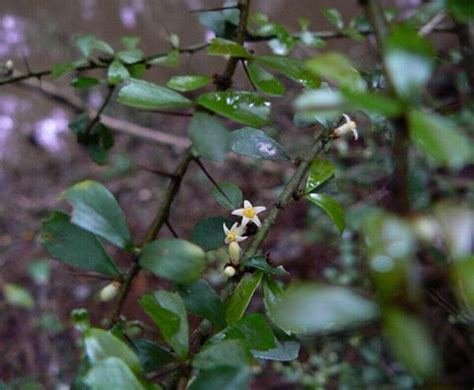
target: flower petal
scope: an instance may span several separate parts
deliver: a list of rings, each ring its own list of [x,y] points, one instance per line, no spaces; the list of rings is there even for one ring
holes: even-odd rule
[[[250,220],[250,219],[244,216],[243,215],[241,226],[244,227],[247,225]]]
[[[266,210],[266,207],[262,206],[257,206],[253,208],[256,214],[257,214]]]
[[[248,238],[247,236],[237,236],[236,239],[237,242],[240,242]]]
[[[230,232],[225,223],[223,223],[223,229],[226,235],[230,234],[228,233]]]
[[[252,203],[251,205],[250,201],[246,200],[244,200],[244,208],[252,208]]]
[[[261,222],[257,215],[256,215],[252,218],[252,222],[256,224],[255,225],[258,227],[261,227]]]
[[[237,209],[232,211],[231,213],[232,215],[243,216],[244,210],[242,207],[241,209]]]

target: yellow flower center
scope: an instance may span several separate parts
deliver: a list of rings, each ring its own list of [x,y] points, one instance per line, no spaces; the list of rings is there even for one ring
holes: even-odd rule
[[[246,217],[250,219],[254,217],[255,216],[255,212],[253,208],[249,207],[248,207],[244,209],[243,215]]]
[[[236,241],[236,234],[232,232],[229,232],[227,236],[227,240],[230,242],[232,242]]]

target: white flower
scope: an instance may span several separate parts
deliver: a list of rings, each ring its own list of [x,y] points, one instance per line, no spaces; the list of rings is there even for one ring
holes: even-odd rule
[[[258,227],[262,226],[260,220],[256,215],[266,210],[266,207],[262,206],[253,207],[251,203],[247,199],[244,202],[244,208],[238,209],[232,211],[232,215],[242,216],[242,226],[246,226],[250,220]]]
[[[230,278],[234,276],[236,273],[236,271],[234,267],[230,266],[226,266],[223,272],[225,276]]]
[[[350,132],[354,133],[354,139],[357,140],[358,136],[357,127],[355,122],[351,120],[349,116],[345,114],[343,114],[343,116],[346,122],[342,125],[333,130],[333,136],[334,138],[338,138],[343,136]]]
[[[235,222],[229,230],[224,222],[223,227],[226,236],[225,239],[225,244],[229,244],[233,242],[240,242],[246,239],[248,237],[242,235],[242,226],[239,226],[237,222],[236,223]]]
[[[102,302],[106,302],[112,300],[118,293],[120,289],[121,285],[121,283],[117,281],[114,281],[106,286],[100,291],[99,295],[100,299]]]

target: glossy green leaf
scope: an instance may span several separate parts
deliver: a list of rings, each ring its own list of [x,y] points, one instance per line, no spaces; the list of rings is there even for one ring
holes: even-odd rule
[[[263,316],[257,313],[253,313],[245,316],[227,328],[222,332],[225,340],[232,339],[240,339],[246,344],[249,349],[259,351],[266,351],[277,347],[275,335]]]
[[[175,359],[171,353],[166,350],[158,344],[152,341],[144,339],[134,339],[133,343],[136,352],[138,356],[143,369],[144,373],[155,371],[171,362]]]
[[[98,390],[107,390],[111,389],[120,390],[146,390],[127,365],[121,360],[114,357],[109,358],[101,361],[96,364],[94,364],[87,374],[84,381],[91,389]]]
[[[192,142],[193,149],[200,155],[208,159],[215,161],[223,161],[230,147],[231,139],[231,134],[217,118],[205,112],[198,111],[194,113],[189,126],[188,132]]]
[[[171,77],[167,83],[167,87],[181,92],[192,91],[203,87],[211,83],[212,79],[208,76],[200,75],[183,75],[179,76],[175,76]]]
[[[256,127],[261,127],[269,122],[270,107],[270,103],[260,96],[251,92],[239,91],[231,92],[212,92],[199,96],[196,102],[200,105],[223,116],[231,119],[237,122]]]
[[[276,340],[276,344],[275,348],[266,351],[254,350],[252,352],[253,356],[260,359],[278,361],[292,361],[298,358],[300,347],[300,342],[291,340],[286,340],[282,341]]]
[[[40,236],[40,241],[43,246],[53,258],[70,265],[86,270],[116,276],[120,274],[116,265],[112,259],[108,256],[100,242],[95,235],[70,222],[69,216],[63,212],[55,211],[50,217],[43,221]]]
[[[404,107],[399,101],[382,94],[378,93],[362,91],[358,91],[342,90],[342,94],[345,100],[350,107],[355,110],[361,110],[371,112],[389,117],[395,117],[400,115],[403,111]]]
[[[306,283],[291,286],[285,293],[271,308],[273,318],[277,325],[294,333],[308,334],[346,329],[367,321],[373,320],[378,314],[378,309],[375,304],[344,287],[330,286]]]
[[[118,95],[117,101],[122,104],[138,108],[147,109],[155,109],[178,108],[190,107],[192,103],[189,99],[169,89],[149,82],[132,78],[130,83],[122,87]]]
[[[179,52],[178,50],[174,50],[169,53],[168,54],[155,57],[147,61],[147,64],[152,65],[157,65],[171,67],[175,67],[179,66],[180,62],[179,57]]]
[[[342,19],[342,17],[338,9],[334,8],[325,8],[321,11],[328,21],[329,20],[336,28],[341,29],[344,27],[344,23]]]
[[[305,189],[305,192],[312,192],[324,183],[334,176],[336,169],[335,165],[331,162],[327,160],[320,159],[318,158],[313,161],[310,167]]]
[[[5,300],[8,305],[25,309],[32,309],[35,305],[34,297],[28,289],[20,285],[12,283],[4,283],[2,289],[3,287],[3,293]]]
[[[71,86],[77,89],[87,89],[98,85],[102,82],[99,79],[91,77],[87,77],[81,76],[83,77],[78,77],[73,79],[71,82]]]
[[[109,55],[113,55],[114,51],[112,47],[105,42],[98,39],[95,35],[91,34],[86,34],[75,37],[74,42],[76,46],[81,52],[85,57],[89,58],[92,54],[94,50],[100,51]]]
[[[133,246],[131,236],[124,216],[122,211],[114,196],[110,193],[106,187],[99,183],[91,180],[87,180],[76,184],[61,194],[61,198],[65,200],[73,206],[73,210],[71,222],[107,240],[118,247],[130,250]]]
[[[238,186],[232,183],[228,182],[219,182],[219,189],[215,187],[212,188],[212,194],[217,202],[218,203],[225,208],[232,210],[239,208],[242,203],[243,197],[242,192]]]
[[[205,370],[200,370],[197,376],[190,385],[189,390],[207,390],[214,389],[237,390],[247,390],[250,376],[250,369],[245,366],[241,367],[221,367]]]
[[[236,153],[260,159],[277,160],[288,161],[289,157],[283,147],[277,142],[267,135],[264,131],[249,127],[245,127],[240,129],[239,129],[232,132],[232,144],[231,149]]]
[[[315,76],[308,70],[303,62],[299,60],[287,57],[277,56],[255,56],[254,60],[264,66],[277,71],[308,88],[317,88],[320,86],[320,82],[319,78]]]
[[[328,52],[319,55],[306,62],[308,69],[316,75],[321,77],[338,83],[341,88],[346,88],[352,90],[364,90],[366,87],[365,83],[359,72],[353,67],[349,59],[342,54],[335,52]]]
[[[188,312],[206,319],[221,329],[225,327],[226,324],[224,316],[224,306],[219,296],[206,280],[201,279],[189,285],[181,287],[179,291]]]
[[[170,239],[159,239],[145,245],[141,252],[139,260],[141,266],[159,276],[181,284],[186,284],[197,280],[204,270],[206,265],[204,251],[198,246],[188,241],[172,238]]]
[[[207,50],[207,54],[211,55],[226,56],[242,58],[251,58],[252,56],[243,46],[233,41],[225,39],[219,38],[213,38]]]
[[[164,338],[179,356],[181,360],[185,359],[188,353],[188,343],[189,339],[188,332],[189,331],[186,310],[182,299],[178,293],[174,293],[162,290],[152,293],[145,294],[139,301],[140,304],[145,311],[153,320],[159,329]]]
[[[322,209],[330,218],[336,226],[341,234],[345,228],[345,214],[343,209],[339,203],[335,199],[330,196],[326,194],[313,193],[306,196],[307,199]]]
[[[269,95],[274,96],[281,96],[285,93],[285,88],[282,83],[271,74],[264,69],[253,61],[249,61],[247,65],[250,79],[257,89]]]
[[[403,363],[405,367],[420,377],[424,379],[432,378],[438,375],[440,366],[438,352],[425,325],[417,318],[404,312],[399,309],[394,308],[389,310],[384,314],[383,329],[386,338],[396,358]]]
[[[141,372],[141,367],[140,362],[137,356],[128,345],[110,332],[96,328],[91,328],[84,332],[84,347],[86,355],[92,365],[111,357],[117,358],[124,362],[133,372],[137,373]]]
[[[108,68],[107,75],[108,83],[112,85],[114,85],[122,83],[129,80],[130,79],[130,75],[126,67],[119,61],[115,60],[110,64]]]
[[[228,226],[232,226],[233,220],[228,217],[215,216],[203,219],[196,224],[193,229],[190,236],[190,241],[201,247],[205,252],[214,250],[224,245],[225,234],[223,230],[223,226],[224,222]]]
[[[279,301],[284,297],[284,291],[277,282],[269,277],[265,276],[262,283],[263,297],[263,302],[265,307],[265,311],[268,317],[276,324],[274,313],[274,309]],[[288,334],[292,332],[288,329],[280,328]]]
[[[266,260],[266,256],[262,255],[258,255],[245,260],[242,264],[243,266],[251,268],[258,269],[262,271],[268,275],[288,275],[288,272],[281,265],[275,268],[270,265]]]
[[[196,354],[192,362],[193,366],[200,369],[212,369],[218,367],[223,367],[227,366],[234,367],[241,367],[249,364],[252,358],[249,350],[238,340],[224,340],[206,347],[202,348],[200,352]]]
[[[474,151],[472,144],[469,140],[453,122],[448,119],[436,114],[427,112],[412,110],[409,115],[409,122],[411,139],[424,153],[432,158],[438,165],[442,165],[454,169],[458,169],[473,161]]]
[[[117,58],[122,62],[126,64],[132,64],[140,61],[143,60],[143,51],[137,48],[117,52],[116,57]]]
[[[225,305],[225,316],[228,324],[232,324],[239,320],[244,314],[262,278],[263,274],[261,271],[257,271],[252,274],[248,274],[243,277],[228,300]]]

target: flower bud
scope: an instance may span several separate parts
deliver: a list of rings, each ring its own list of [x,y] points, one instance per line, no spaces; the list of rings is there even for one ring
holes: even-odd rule
[[[100,299],[102,302],[106,302],[111,300],[116,296],[120,289],[121,285],[121,283],[117,281],[114,281],[106,286],[101,290],[99,295]]]
[[[5,62],[5,69],[8,71],[12,71],[14,66],[14,64],[12,60],[10,59]]]
[[[344,120],[345,118],[345,123],[333,130],[332,138],[338,138],[343,136],[349,133],[353,133],[355,141],[356,140],[358,139],[357,126],[355,122],[351,120],[349,116],[345,114],[343,114]]]
[[[231,242],[228,247],[228,249],[230,260],[233,265],[237,265],[238,264],[240,260],[241,250],[239,244],[236,242]]]
[[[236,273],[236,272],[235,268],[231,266],[226,266],[228,267],[225,267],[223,272],[225,276],[229,278],[233,277]]]

